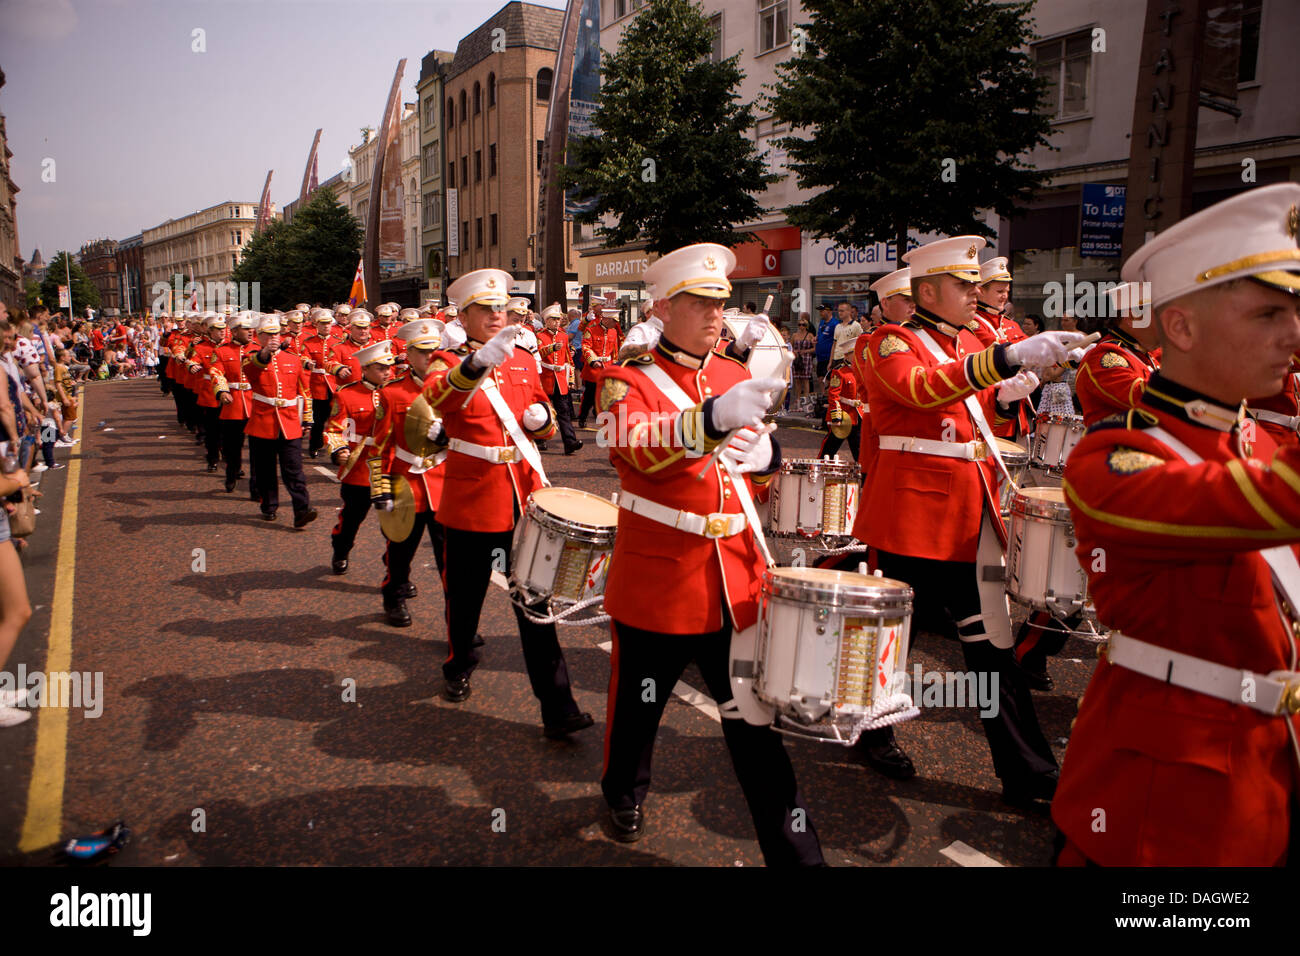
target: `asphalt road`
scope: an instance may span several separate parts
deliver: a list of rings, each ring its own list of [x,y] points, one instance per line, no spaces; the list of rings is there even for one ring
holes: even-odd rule
[[[308,459],[309,488],[322,518],[300,532],[290,528],[287,500],[277,523],[263,523],[243,490],[227,496],[152,380],[98,383],[87,388],[82,444],[59,455],[73,467],[45,475],[41,522],[25,563],[35,614],[6,668],[51,669],[67,654],[71,670],[102,677],[100,708],[43,708],[28,723],[0,731],[0,863],[42,863],[56,842],[124,818],[136,835],[115,865],[306,864],[761,865],[762,859],[704,685],[692,668],[668,707],[658,739],[646,838],[631,848],[608,839],[600,790],[609,633],[603,625],[560,629],[578,700],[599,722],[566,743],[544,739],[506,594],[491,588],[479,629],[487,641],[470,700],[461,706],[442,701],[440,663],[446,652],[440,586],[427,544],[414,561],[413,628],[390,629],[381,614],[382,540],[373,516],[363,525],[347,576],[331,575],[329,539],[338,487]],[[896,732],[920,771],[912,782],[886,780],[842,747],[794,740],[786,744],[831,865],[1047,865],[1053,832],[1048,817],[1005,807],[974,708],[928,708]],[[1050,665],[1058,690],[1035,696],[1040,720],[1059,757],[1093,663],[1092,646],[1073,639]],[[544,461],[553,482],[607,496],[617,488],[613,468],[589,431],[585,449],[566,459],[553,441]],[[935,635],[920,634],[909,662],[929,671],[962,671],[959,646]],[[783,427],[777,435],[788,458],[815,455],[819,433]]]

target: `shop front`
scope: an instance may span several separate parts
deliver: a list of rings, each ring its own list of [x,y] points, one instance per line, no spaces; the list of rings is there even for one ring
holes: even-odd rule
[[[647,267],[658,258],[658,254],[647,251],[643,248],[624,248],[613,250],[592,250],[580,254],[578,265],[579,285],[587,287],[590,298],[589,307],[619,309],[624,328],[641,320],[648,298],[642,277]]]

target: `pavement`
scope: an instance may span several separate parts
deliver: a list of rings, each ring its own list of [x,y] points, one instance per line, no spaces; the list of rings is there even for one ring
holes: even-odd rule
[[[153,380],[93,383],[84,393],[82,443],[58,454],[70,467],[43,475],[42,517],[24,562],[35,613],[5,668],[81,671],[88,691],[102,678],[102,695],[73,707],[42,707],[28,723],[0,731],[0,864],[45,864],[60,841],[125,819],[135,836],[114,865],[458,865],[755,866],[763,862],[721,736],[716,712],[692,666],[666,710],[656,747],[646,838],[630,847],[609,839],[599,787],[610,639],[606,625],[559,629],[578,700],[598,724],[560,743],[544,739],[507,595],[491,587],[479,629],[486,640],[471,699],[459,706],[443,701],[440,664],[446,652],[440,584],[427,546],[415,558],[411,629],[386,627],[379,595],[383,549],[376,519],[366,518],[347,576],[331,575],[329,540],[339,495],[323,459],[305,459],[312,499],[322,517],[296,532],[285,509],[276,523],[262,522],[244,487],[228,496]],[[975,709],[928,707],[896,731],[920,772],[911,782],[886,780],[844,747],[794,740],[786,742],[829,863],[856,866],[1043,866],[1050,861],[1053,827],[1044,813],[1023,813],[1004,806]],[[1034,696],[1041,723],[1059,758],[1094,661],[1091,645],[1073,638],[1049,665],[1059,689]],[[618,485],[607,455],[588,430],[584,450],[565,458],[554,440],[544,458],[552,483],[608,496]],[[919,634],[909,662],[926,670],[962,671],[960,647],[934,634]],[[821,432],[786,425],[776,433],[787,458],[815,456]]]

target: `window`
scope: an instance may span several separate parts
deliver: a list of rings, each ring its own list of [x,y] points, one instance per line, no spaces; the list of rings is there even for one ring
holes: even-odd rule
[[[482,150],[475,150],[474,157],[474,174],[475,182],[480,182],[482,179]]]
[[[453,161],[448,163],[447,176],[447,184],[448,188],[455,188],[456,184],[455,167],[454,159]]]
[[[483,229],[483,221],[481,217],[475,219],[476,248],[482,248],[484,236]]]
[[[723,54],[722,31],[722,14],[719,13],[712,16],[709,21],[710,28],[713,32],[713,45],[710,60],[714,63],[720,63],[724,58]]]
[[[468,184],[469,180],[468,171],[468,157],[463,155],[460,159],[460,172],[462,185]]]
[[[537,145],[536,156],[536,165],[539,172],[542,167],[542,160],[545,142],[544,140],[540,139],[536,141]]]
[[[536,98],[540,101],[550,101],[553,74],[553,70],[547,66],[538,71],[536,78]]]
[[[473,110],[475,115],[481,114],[482,105],[481,88],[480,83],[476,81],[473,88]]]
[[[462,237],[461,250],[468,250],[469,246],[469,221],[462,221]]]
[[[424,194],[421,207],[422,217],[422,227],[426,229],[435,228],[438,224],[439,202],[439,195],[436,191]]]
[[[496,79],[494,73],[489,73],[487,88],[488,106],[490,108],[496,106]]]
[[[489,156],[488,171],[489,178],[497,176],[497,149],[496,144],[489,144]]]
[[[1084,31],[1034,45],[1033,50],[1037,75],[1048,82],[1044,93],[1043,108],[1055,120],[1086,114],[1088,110],[1088,92],[1091,68],[1091,30]]]
[[[232,254],[231,269],[233,270],[237,267],[238,263],[238,254]]]
[[[494,213],[490,215],[489,225],[490,223],[490,246],[495,247],[498,243],[498,215]]]
[[[1244,0],[1242,12],[1242,28],[1238,83],[1254,82],[1257,78],[1257,65],[1260,37],[1261,12],[1262,0]]]
[[[452,97],[448,97],[446,104],[446,121],[448,126],[454,125],[454,102]]]
[[[760,36],[760,53],[770,51],[789,42],[789,23],[788,0],[758,0]]]
[[[422,178],[429,179],[436,177],[437,173],[437,158],[438,144],[435,142],[424,146],[422,150]]]

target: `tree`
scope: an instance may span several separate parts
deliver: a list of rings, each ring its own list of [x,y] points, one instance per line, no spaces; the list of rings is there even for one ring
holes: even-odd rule
[[[779,80],[769,99],[774,118],[804,132],[782,139],[799,186],[819,191],[804,204],[787,209],[789,222],[845,245],[861,246],[892,238],[902,254],[909,228],[951,234],[993,234],[974,214],[989,208],[1009,217],[1047,178],[1026,165],[1021,156],[1037,145],[1048,145],[1049,118],[1039,110],[1044,83],[1035,76],[1027,47],[1034,37],[1029,2],[1012,3],[984,0],[802,0],[813,20],[796,26],[792,44],[796,55],[778,67]]]
[[[582,223],[597,223],[606,215],[613,217],[613,225],[600,224],[598,233],[607,248],[647,239],[649,251],[665,253],[684,244],[711,241],[730,246],[745,239],[732,225],[757,219],[764,211],[755,195],[773,181],[748,134],[754,124],[751,105],[739,103],[736,89],[743,77],[735,57],[712,63],[713,31],[699,7],[688,0],[649,0],[625,31],[616,52],[604,59],[597,107],[592,118],[600,132],[570,147],[571,163],[559,169],[562,188],[573,188],[575,200],[594,204],[576,217]]]
[[[316,191],[309,203],[298,212],[290,223],[273,221],[244,248],[243,256],[231,275],[231,282],[260,283],[260,300],[267,309],[276,305],[289,306],[300,301],[334,303],[346,299],[360,254],[363,232],[358,220],[337,201],[332,189],[325,187]]]
[[[49,263],[44,281],[40,289],[42,301],[53,310],[59,310],[58,287],[66,283],[68,274],[70,270],[72,303],[71,312],[72,316],[84,316],[86,307],[97,308],[100,304],[100,294],[79,264],[72,260],[69,264],[67,251],[59,251]]]
[[[26,307],[29,312],[37,306],[43,303],[41,284],[34,279],[30,279],[25,282],[25,289]]]

